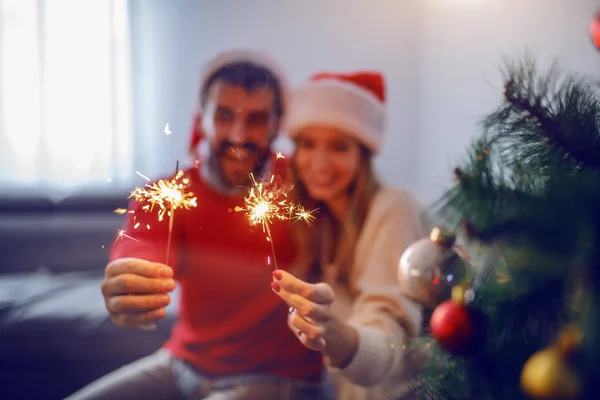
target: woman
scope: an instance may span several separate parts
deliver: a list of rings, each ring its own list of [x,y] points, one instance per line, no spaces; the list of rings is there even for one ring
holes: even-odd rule
[[[286,130],[296,145],[293,161],[296,196],[304,206],[319,207],[318,218],[312,229],[297,223],[294,227],[301,258],[296,271],[310,271],[309,282],[319,278],[320,283],[310,284],[285,271],[274,271],[271,288],[290,306],[288,325],[306,347],[322,352],[328,365],[335,373],[338,396],[341,400],[403,398],[408,394],[407,380],[418,370],[419,361],[406,345],[409,339],[419,334],[422,319],[420,306],[403,296],[397,278],[398,261],[406,247],[423,236],[418,207],[408,194],[380,184],[373,167],[373,156],[379,152],[386,121],[384,79],[377,73],[319,74],[292,95],[286,122]]]

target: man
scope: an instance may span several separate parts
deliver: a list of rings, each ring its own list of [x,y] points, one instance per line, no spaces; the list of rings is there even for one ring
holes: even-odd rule
[[[176,212],[168,266],[164,264],[168,238],[168,217],[158,223],[156,212],[143,210],[144,204],[133,203],[124,229],[132,239],[120,240],[113,246],[102,289],[108,311],[116,324],[123,327],[145,327],[164,317],[170,294],[178,280],[181,294],[179,318],[170,338],[160,351],[110,374],[73,395],[71,399],[120,399],[137,397],[147,399],[205,398],[210,399],[321,399],[322,360],[318,354],[303,347],[286,327],[287,308],[268,288],[273,267],[266,262],[272,250],[260,226],[250,227],[246,214],[233,211],[241,205],[251,183],[249,172],[253,172],[257,179],[284,175],[287,169],[287,160],[273,156],[271,145],[279,129],[287,93],[285,79],[275,62],[263,54],[244,51],[222,53],[210,62],[203,74],[200,95],[201,115],[194,130],[192,151],[200,139],[207,138],[210,153],[206,159],[184,173],[189,182],[187,189],[197,196],[197,207]],[[295,255],[287,223],[272,222],[271,232],[280,268],[287,268]]]

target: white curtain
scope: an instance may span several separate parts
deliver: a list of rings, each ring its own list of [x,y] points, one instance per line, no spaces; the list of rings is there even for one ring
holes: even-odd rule
[[[4,190],[16,188],[74,190],[101,189],[124,185],[132,179],[133,139],[131,120],[131,90],[127,0],[0,0],[0,187]]]

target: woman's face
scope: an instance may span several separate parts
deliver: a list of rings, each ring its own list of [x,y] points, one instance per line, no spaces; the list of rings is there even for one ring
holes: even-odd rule
[[[305,186],[308,193],[313,199],[327,203],[335,201],[348,194],[349,187],[355,179],[359,171],[361,154],[360,145],[346,133],[337,129],[323,126],[310,126],[301,131],[296,141],[296,149],[294,162],[300,180]]]

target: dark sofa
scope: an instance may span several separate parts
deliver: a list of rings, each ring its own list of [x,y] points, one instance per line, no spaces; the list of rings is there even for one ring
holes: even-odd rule
[[[22,194],[9,196],[0,192],[0,399],[12,400],[23,399],[49,400],[62,399],[77,389],[110,371],[150,353],[160,347],[168,336],[176,314],[177,298],[175,294],[166,319],[160,322],[156,331],[122,329],[113,325],[105,309],[100,289],[109,248],[122,221],[122,217],[113,213],[114,208],[126,207],[127,193],[73,196],[58,201]]]

